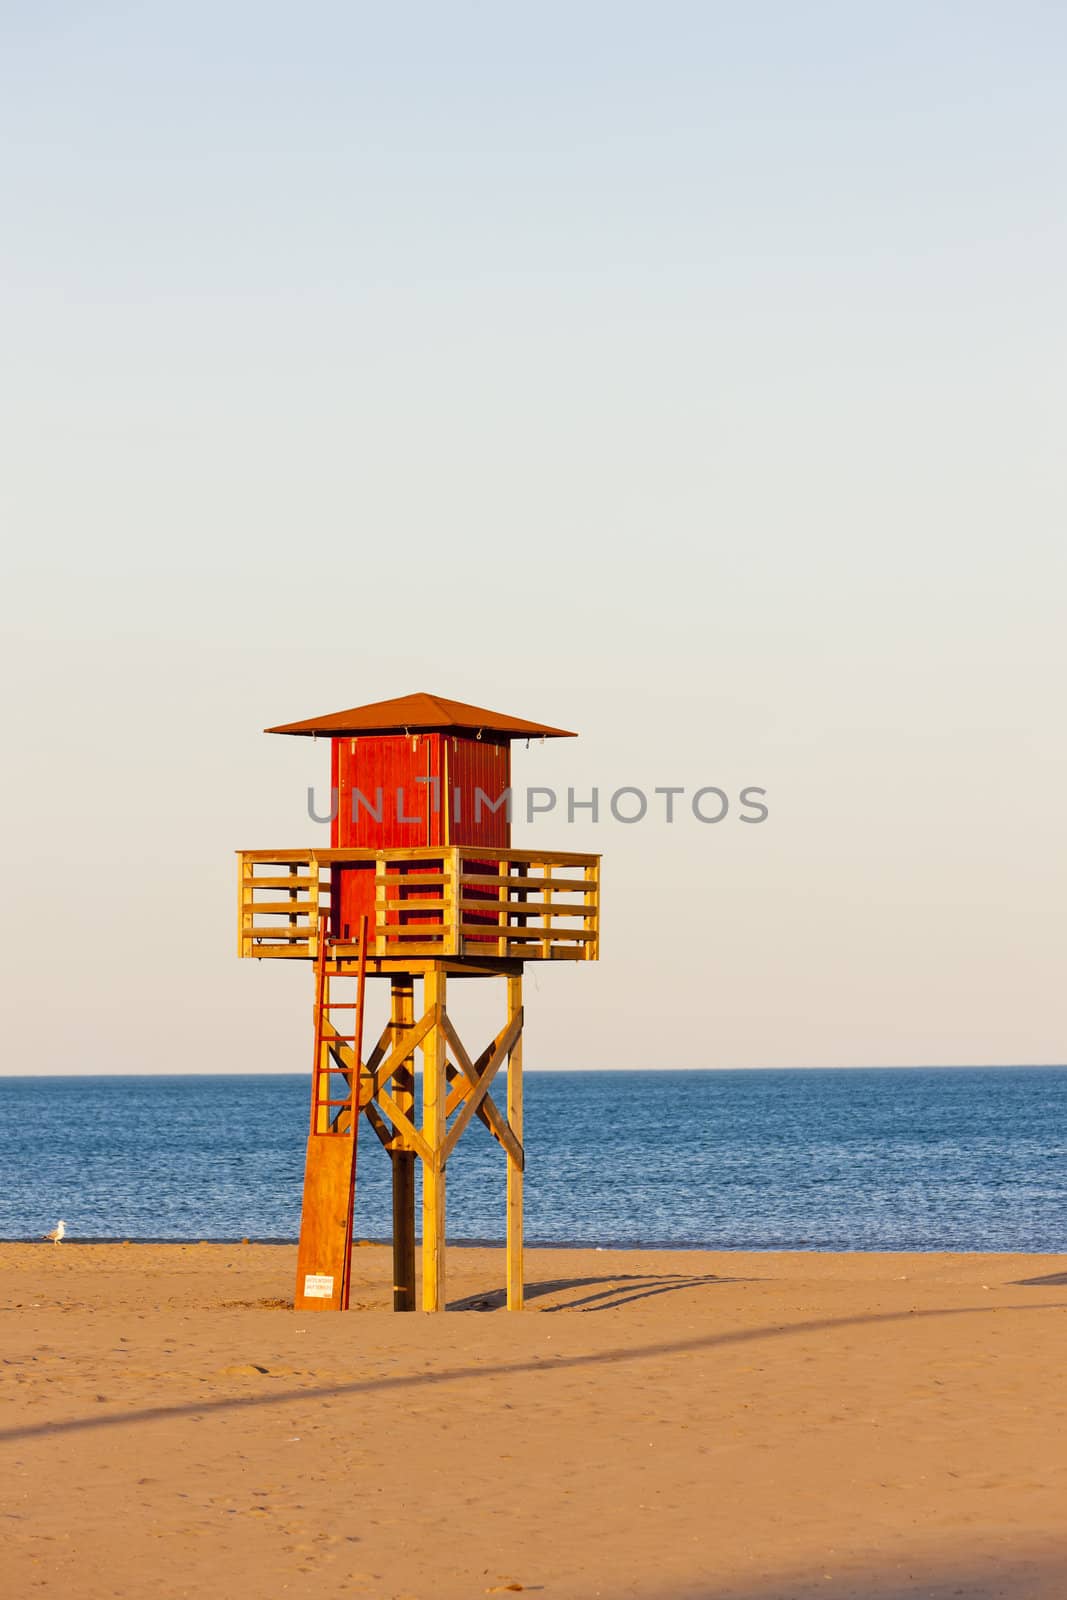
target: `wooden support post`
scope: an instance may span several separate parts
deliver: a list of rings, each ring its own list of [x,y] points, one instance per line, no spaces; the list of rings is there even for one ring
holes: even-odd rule
[[[445,1303],[445,1166],[442,1148],[445,1136],[446,1076],[446,1039],[443,1024],[446,1001],[446,973],[435,963],[427,969],[424,980],[424,1008],[435,1012],[434,1023],[423,1043],[423,1135],[428,1149],[423,1168],[422,1245],[422,1306],[424,1311],[443,1311]]]
[[[415,1238],[415,1151],[395,1147],[391,1150],[393,1209],[393,1307],[395,1311],[414,1311],[416,1307]],[[392,1042],[395,1047],[402,1032],[412,1026],[414,1021],[413,980],[409,974],[399,974],[392,977]],[[397,1104],[410,1120],[414,1121],[414,1062],[410,1057],[393,1070],[393,1093]]]
[[[523,1217],[523,1161],[518,1159],[509,1150],[507,1158],[506,1235],[506,1276],[507,1306],[509,1310],[522,1310],[524,1306]],[[507,1118],[511,1131],[521,1147],[523,1138],[522,1028],[523,1014],[522,993],[523,983],[521,969],[519,973],[507,978],[508,1023],[518,1018],[518,1031],[508,1055],[507,1102]]]

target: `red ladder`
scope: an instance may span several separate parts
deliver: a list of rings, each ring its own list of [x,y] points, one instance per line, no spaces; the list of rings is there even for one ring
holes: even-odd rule
[[[316,972],[315,1030],[310,1112],[295,1300],[297,1310],[348,1309],[350,1298],[351,1254],[363,1031],[366,966],[367,918],[361,919],[355,1000],[344,1001],[333,998],[333,984],[343,977],[329,956],[325,913],[320,919]],[[353,1012],[351,1032],[342,1032],[332,1014],[340,1012]],[[346,1090],[338,1096],[334,1082],[340,1077]]]

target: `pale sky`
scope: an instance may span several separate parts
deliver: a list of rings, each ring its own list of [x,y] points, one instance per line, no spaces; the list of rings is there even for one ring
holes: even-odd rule
[[[1065,746],[1064,324],[1067,13],[1047,4],[218,4],[193,4],[0,7],[3,358],[4,1030],[3,1072],[307,1071],[311,971],[235,959],[234,849],[328,842],[304,812],[307,784],[328,785],[327,745],[263,736],[265,725],[421,689],[580,730],[581,739],[515,749],[518,784],[766,787],[767,823],[518,824],[514,842],[604,852],[602,962],[528,972],[526,1058],[530,1068],[980,1064],[1064,1062]],[[480,984],[471,1011],[501,999]]]

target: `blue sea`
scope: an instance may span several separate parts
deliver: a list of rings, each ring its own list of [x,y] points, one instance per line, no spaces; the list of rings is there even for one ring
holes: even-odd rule
[[[527,1239],[529,1244],[845,1250],[1067,1251],[1067,1068],[1004,1068],[530,1073],[526,1079]],[[62,1216],[75,1239],[293,1241],[298,1229],[309,1086],[303,1076],[0,1078],[0,1239],[36,1238]],[[477,1121],[467,1130],[448,1167],[448,1235],[453,1241],[500,1241],[504,1232],[504,1155]],[[387,1239],[390,1228],[389,1160],[364,1124],[359,1149],[355,1231],[358,1238]]]

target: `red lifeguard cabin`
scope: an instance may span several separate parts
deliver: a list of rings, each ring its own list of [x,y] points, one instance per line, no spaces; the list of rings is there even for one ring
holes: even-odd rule
[[[394,1309],[415,1309],[414,1161],[423,1161],[423,1309],[442,1309],[444,1302],[445,1171],[448,1158],[471,1119],[477,1117],[507,1152],[508,1307],[522,1306],[522,973],[525,960],[597,959],[599,943],[599,856],[511,849],[511,747],[514,741],[571,736],[565,730],[422,693],[272,727],[267,732],[331,739],[331,846],[325,849],[240,852],[239,952],[243,957],[305,959],[315,963],[315,1033],[308,1142],[295,1304],[301,1310],[347,1306],[357,1132],[362,1114],[393,1159]],[[508,1010],[503,1028],[478,1056],[469,1055],[447,1013],[448,977],[505,977]],[[376,976],[391,980],[391,1020],[364,1057],[364,984]],[[503,1063],[507,1062],[507,1114],[494,1104],[489,1088]],[[415,1018],[415,981],[422,983],[423,1013]],[[413,1073],[416,1048],[423,1054],[421,1085]]]

